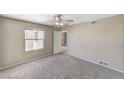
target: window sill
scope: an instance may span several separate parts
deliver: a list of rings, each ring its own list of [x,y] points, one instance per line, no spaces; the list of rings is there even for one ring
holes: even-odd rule
[[[27,53],[30,52],[41,51],[45,49],[46,48],[41,48],[43,49],[37,49],[28,51],[24,51]]]

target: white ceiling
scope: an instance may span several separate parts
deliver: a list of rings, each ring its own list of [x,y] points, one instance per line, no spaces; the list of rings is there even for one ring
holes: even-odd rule
[[[1,14],[1,16],[3,16],[16,19],[27,21],[37,23],[43,24],[47,25],[54,26],[55,22],[54,16],[57,14]],[[72,19],[75,21],[73,22],[66,23],[69,25],[73,25],[81,23],[94,21],[105,18],[113,16],[116,16],[113,14],[63,14],[62,19],[67,20]]]

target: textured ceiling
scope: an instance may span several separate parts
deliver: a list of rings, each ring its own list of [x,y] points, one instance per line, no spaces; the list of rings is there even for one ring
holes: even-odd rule
[[[1,16],[3,16],[16,19],[27,21],[37,23],[43,24],[47,25],[54,26],[55,22],[54,16],[57,14],[1,14]],[[113,14],[63,14],[62,19],[67,20],[72,19],[75,21],[73,22],[69,22],[66,24],[70,25],[73,25],[81,23],[94,21],[105,18],[113,16],[116,16]]]

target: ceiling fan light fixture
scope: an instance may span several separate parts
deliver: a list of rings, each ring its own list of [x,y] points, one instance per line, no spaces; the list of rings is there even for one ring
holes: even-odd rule
[[[65,24],[61,23],[59,24],[62,26]]]
[[[59,23],[57,22],[55,22],[55,25],[59,25]]]
[[[55,22],[55,27],[63,27],[64,25],[64,23],[62,22]]]

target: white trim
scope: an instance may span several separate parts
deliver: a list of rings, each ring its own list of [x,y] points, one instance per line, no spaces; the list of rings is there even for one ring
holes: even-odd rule
[[[17,63],[10,65],[2,67],[0,69],[1,70],[7,69],[11,67],[19,65],[33,61],[39,59],[43,58],[54,55],[52,54],[48,54],[48,55],[40,57],[39,57],[32,59],[27,60],[19,63]]]
[[[30,39],[26,39],[26,37],[24,37],[24,42],[25,44],[24,43],[25,47],[24,45],[25,48],[25,52],[31,52],[32,51],[41,50],[45,49],[45,31],[36,29],[30,28],[25,28],[24,31],[24,36],[26,35],[26,30],[30,30],[38,32],[42,31],[43,33],[43,38],[41,39],[32,39],[34,38]],[[43,48],[34,49],[30,50],[26,50],[26,40],[43,40]],[[34,47],[34,46],[33,45],[33,47]]]
[[[97,63],[92,62],[85,59],[84,61],[88,61],[87,62],[95,64],[109,69],[114,70],[116,71],[124,74],[124,72],[122,71],[109,66],[104,66]],[[78,57],[73,56],[68,54],[68,56],[69,56],[82,60],[84,60]]]
[[[31,61],[32,61],[43,58],[54,55],[59,54],[61,53],[57,53],[55,54],[49,54],[45,56],[39,57],[32,59],[24,61],[23,62],[10,65],[3,67],[0,68],[0,70],[8,69],[8,68],[19,65],[30,62]],[[87,62],[95,64],[106,68],[111,69],[124,74],[124,72],[120,70],[114,68],[101,65],[97,63],[91,62],[87,60],[85,60],[83,61],[87,61]],[[81,59],[81,58],[70,55],[67,55],[81,60],[82,60],[84,59]]]

